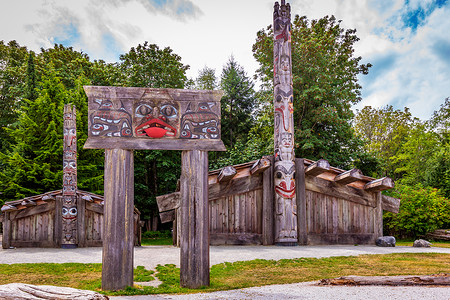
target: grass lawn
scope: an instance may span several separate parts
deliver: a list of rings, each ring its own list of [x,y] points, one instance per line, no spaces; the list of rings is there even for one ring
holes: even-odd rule
[[[172,237],[165,237],[161,238],[142,238],[141,241],[141,245],[143,246],[147,246],[164,245],[171,245],[173,244]]]
[[[385,255],[365,255],[350,257],[284,259],[280,260],[258,260],[230,263],[222,263],[211,267],[211,285],[198,290],[192,290],[179,287],[179,269],[172,265],[158,266],[155,274],[141,267],[135,268],[135,281],[149,281],[155,275],[162,283],[158,288],[134,286],[121,291],[104,293],[110,295],[156,294],[161,293],[188,293],[235,289],[272,284],[281,284],[301,282],[351,275],[369,276],[384,275],[424,275],[440,273],[450,273],[450,254],[424,253],[398,253]],[[101,283],[101,264],[89,264],[67,263],[65,264],[0,264],[0,284],[19,282],[34,284],[65,286],[96,291],[100,291]]]
[[[430,241],[431,244],[432,242],[432,247],[439,247],[446,248],[450,248],[450,241]],[[396,246],[413,246],[414,240],[397,240],[396,242]]]

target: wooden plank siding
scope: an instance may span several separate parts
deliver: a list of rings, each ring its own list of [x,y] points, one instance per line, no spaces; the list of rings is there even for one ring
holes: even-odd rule
[[[262,244],[262,205],[263,191],[261,186],[257,189],[243,193],[214,199],[209,201],[210,227],[210,241],[211,245],[228,244],[232,245],[255,244]]]
[[[376,215],[376,209],[370,205],[365,205],[343,198],[335,197],[306,189],[305,197],[306,201],[306,211],[308,244],[367,244],[375,241],[378,233],[374,229],[374,218]]]

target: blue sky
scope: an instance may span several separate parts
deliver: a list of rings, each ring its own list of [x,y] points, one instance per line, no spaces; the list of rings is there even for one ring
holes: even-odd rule
[[[252,55],[251,47],[255,40],[257,31],[272,23],[273,1],[269,0],[73,0],[18,0],[12,1],[0,0],[2,7],[0,14],[0,40],[15,40],[33,50],[38,51],[40,47],[51,47],[55,43],[61,43],[86,53],[93,59],[103,59],[110,62],[117,61],[120,54],[126,53],[130,48],[146,41],[157,44],[161,47],[169,46],[182,57],[183,63],[191,65],[188,76],[195,77],[205,65],[216,69],[218,77],[224,64],[232,54],[251,76],[258,66]],[[355,55],[362,56],[364,63],[370,62],[373,66],[368,75],[360,77],[363,99],[354,109],[360,109],[366,105],[379,107],[390,104],[399,109],[408,106],[412,114],[424,120],[428,119],[450,93],[450,4],[447,0],[291,0],[292,14],[306,15],[310,20],[333,14],[340,20],[345,28],[355,28],[360,39],[355,48]]]

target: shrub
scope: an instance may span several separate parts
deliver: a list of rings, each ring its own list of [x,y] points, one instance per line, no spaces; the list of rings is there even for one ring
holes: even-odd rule
[[[164,230],[162,231],[147,231],[142,234],[142,237],[145,238],[149,239],[164,238],[168,238],[172,237],[172,235],[171,230]]]
[[[405,238],[409,237],[416,238],[437,229],[450,226],[450,200],[442,196],[439,190],[431,187],[423,187],[420,183],[413,186],[398,184],[395,189],[389,193],[392,196],[401,199],[399,214],[394,214],[389,212],[385,212],[383,217],[384,227],[384,234],[393,235],[401,238]]]

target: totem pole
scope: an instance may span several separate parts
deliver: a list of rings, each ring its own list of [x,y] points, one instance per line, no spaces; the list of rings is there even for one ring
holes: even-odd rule
[[[281,0],[281,7],[278,2],[275,2],[274,11],[274,23],[273,27],[274,43],[274,146],[275,153],[274,174],[275,198],[275,243],[279,245],[297,245],[298,240],[297,235],[296,201],[295,178],[294,130],[293,111],[293,91],[291,57],[291,38],[290,5]]]
[[[70,104],[66,104],[64,107],[64,135],[63,158],[63,181],[62,204],[62,238],[61,243],[63,248],[73,248],[77,247],[77,201],[76,197],[77,185],[77,148],[76,125],[76,108]]]

